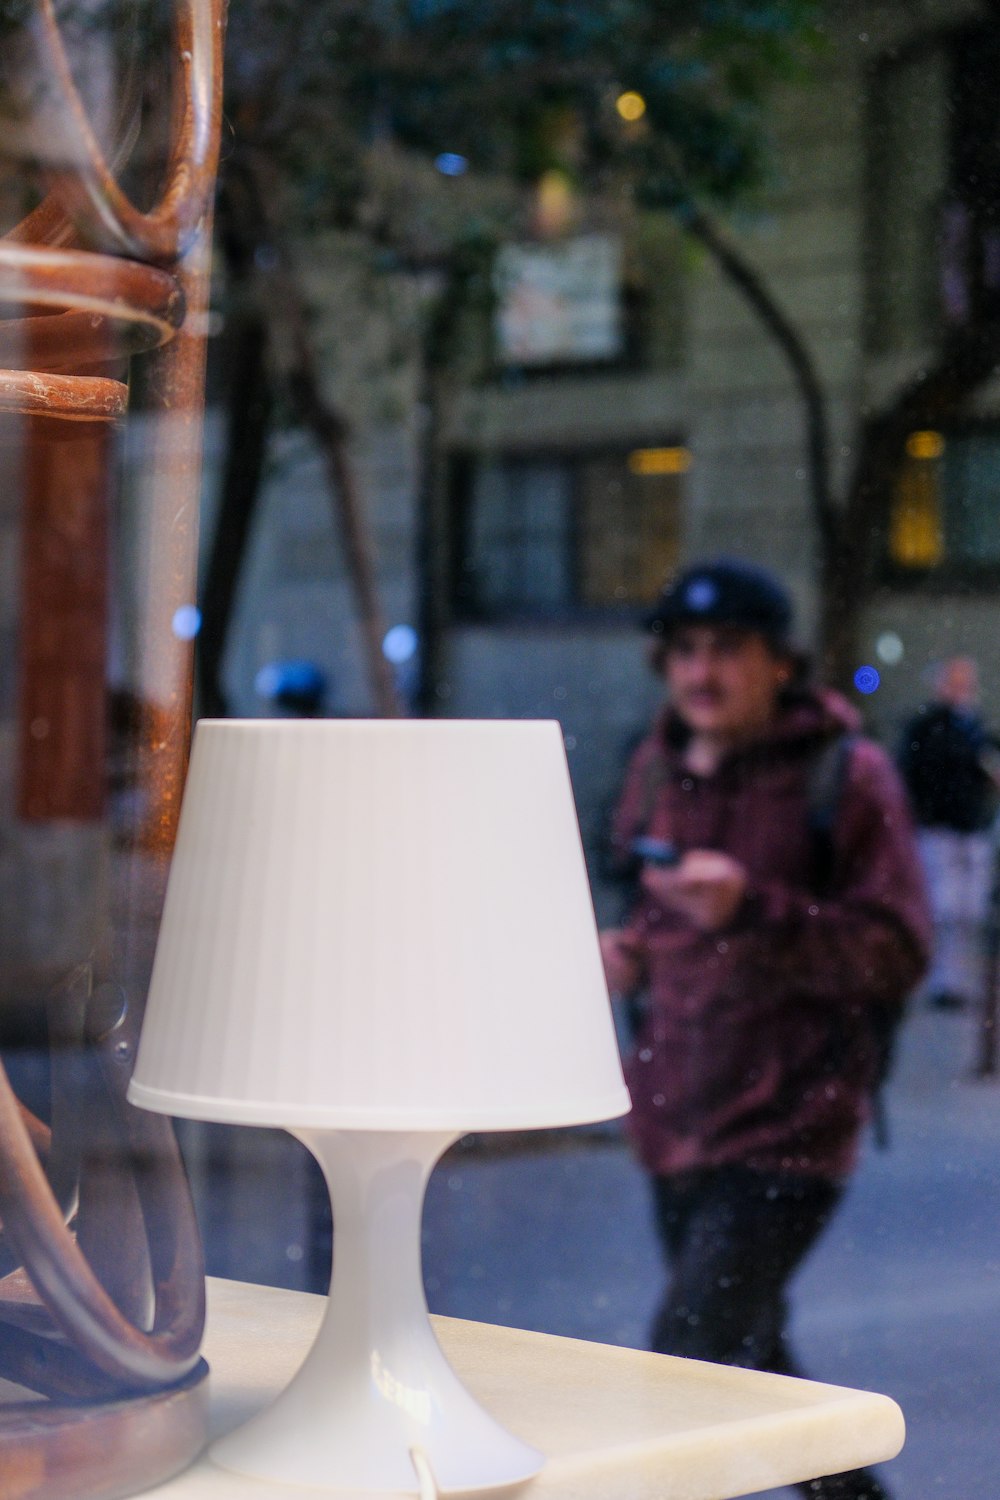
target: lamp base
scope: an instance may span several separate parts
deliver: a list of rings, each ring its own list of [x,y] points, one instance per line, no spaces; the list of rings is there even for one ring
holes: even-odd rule
[[[445,1359],[428,1320],[420,1267],[420,1221],[425,1185],[435,1161],[457,1137],[454,1132],[295,1131],[321,1163],[331,1194],[334,1220],[334,1270],[326,1314],[306,1361],[275,1404],[211,1446],[214,1463],[250,1477],[335,1490],[420,1493],[427,1469],[438,1492],[482,1490],[514,1484],[534,1476],[544,1464],[541,1454],[506,1431],[476,1403]]]

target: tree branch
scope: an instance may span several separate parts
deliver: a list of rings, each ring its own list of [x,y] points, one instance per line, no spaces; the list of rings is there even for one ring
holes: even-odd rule
[[[348,421],[324,395],[305,302],[272,207],[278,200],[277,184],[272,184],[266,161],[245,151],[242,164],[248,203],[248,223],[242,226],[244,245],[265,246],[267,258],[250,256],[260,286],[259,309],[268,325],[270,347],[281,366],[293,406],[302,422],[315,438],[323,456],[335,516],[339,524],[349,575],[356,600],[369,679],[379,713],[386,717],[400,717],[402,708],[392,670],[381,649],[386,627],[378,595],[374,551],[348,447],[350,433]]]
[[[838,547],[840,539],[840,517],[831,494],[828,426],[825,399],[812,355],[800,334],[758,272],[737,250],[703,209],[688,205],[681,218],[682,227],[707,250],[719,268],[750,305],[783,353],[793,375],[804,408],[808,486],[810,501],[823,555],[828,555]]]

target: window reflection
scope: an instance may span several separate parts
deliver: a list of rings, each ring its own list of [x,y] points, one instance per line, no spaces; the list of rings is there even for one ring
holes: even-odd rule
[[[538,108],[517,62],[537,42],[534,7],[499,7],[499,38],[479,35],[472,6],[398,6],[408,65],[399,70],[399,37],[335,0],[294,8],[232,0],[229,135],[219,200],[212,308],[198,311],[210,348],[206,461],[178,507],[163,502],[171,461],[199,447],[183,416],[166,423],[157,376],[133,357],[127,428],[58,433],[38,414],[0,418],[0,831],[0,1030],[37,1113],[49,1114],[45,1004],[52,991],[144,994],[187,740],[193,652],[202,666],[197,711],[260,714],[259,673],[273,663],[314,663],[332,711],[363,715],[404,705],[440,715],[558,716],[564,729],[600,920],[617,921],[622,896],[600,861],[610,801],[655,696],[636,625],[667,576],[693,557],[725,552],[767,564],[789,580],[811,644],[884,746],[893,752],[939,658],[965,652],[979,660],[985,723],[999,726],[1000,432],[1000,29],[989,5],[729,6],[779,50],[805,13],[819,28],[791,66],[761,73],[745,36],[733,68],[749,81],[732,120],[715,106],[732,82],[711,4],[681,36],[662,5],[629,56],[605,32],[601,65],[538,62]],[[891,1150],[868,1153],[837,1228],[795,1287],[796,1317],[818,1376],[888,1388],[911,1417],[898,1490],[990,1500],[997,1430],[991,1386],[997,1231],[996,923],[990,986],[967,1011],[937,1015],[914,1000],[890,1090]],[[444,1163],[429,1194],[425,1261],[437,1309],[639,1345],[660,1274],[642,1184],[614,1130],[603,1135],[465,1142]],[[213,1271],[321,1289],[333,1236],[312,1162],[282,1137],[183,1127]],[[4,234],[34,208],[40,184],[19,166],[8,119],[0,204]],[[41,310],[4,282],[2,365],[19,370],[25,335],[7,327]],[[162,121],[128,168],[149,198],[163,167]],[[116,54],[93,67],[93,29],[75,65],[95,98],[116,75]],[[415,632],[402,689],[382,645],[397,620]],[[448,10],[485,61],[455,82]],[[562,8],[581,48],[600,7]],[[126,351],[115,344],[100,370],[119,380]],[[117,112],[95,102],[102,130],[114,134]]]

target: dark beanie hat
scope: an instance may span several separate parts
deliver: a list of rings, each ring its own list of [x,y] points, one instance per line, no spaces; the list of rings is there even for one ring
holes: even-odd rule
[[[694,565],[680,573],[665,589],[644,622],[647,629],[656,636],[664,638],[676,627],[686,624],[730,625],[758,632],[779,648],[788,647],[793,615],[791,596],[781,581],[766,569],[737,559],[720,558]]]

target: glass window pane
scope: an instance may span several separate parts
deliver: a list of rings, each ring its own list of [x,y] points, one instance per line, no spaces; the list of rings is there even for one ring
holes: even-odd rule
[[[469,565],[474,579],[476,605],[489,613],[558,608],[571,603],[570,538],[572,471],[559,463],[508,462],[481,465],[472,486]]]
[[[680,536],[681,481],[677,473],[634,473],[623,457],[588,463],[581,467],[580,504],[580,594],[583,603],[594,605],[650,603],[678,561]]]
[[[954,438],[946,445],[943,465],[946,496],[946,532],[949,557],[952,561],[976,565],[1000,562],[1000,434],[991,432]]]

